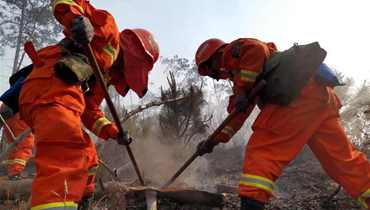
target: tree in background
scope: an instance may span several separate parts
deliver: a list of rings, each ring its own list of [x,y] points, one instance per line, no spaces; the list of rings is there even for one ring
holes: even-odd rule
[[[12,69],[12,73],[16,72],[21,66],[24,57],[24,53],[22,47],[25,41],[32,41],[37,49],[38,48],[57,41],[56,39],[62,30],[61,26],[57,24],[51,10],[51,0],[0,0],[0,55],[4,55],[5,50],[9,48],[15,49],[15,54]]]
[[[357,88],[353,87],[353,81],[349,79],[345,80],[350,82],[345,86],[336,88],[336,93],[337,91],[339,97],[342,99],[343,107],[340,111],[342,121],[347,133],[350,137],[352,141],[355,145],[361,149],[366,150],[370,142],[370,114],[366,111],[370,109],[370,83],[365,81]]]
[[[205,104],[206,104],[204,99],[202,89],[195,85],[191,85],[187,87],[180,88],[177,83],[174,75],[171,71],[168,78],[167,78],[169,86],[166,90],[162,88],[161,93],[161,100],[175,99],[176,98],[184,97],[187,99],[164,104],[159,114],[159,123],[163,137],[163,139],[171,142],[180,140],[187,144],[196,136],[203,137],[206,133],[210,117],[203,114],[202,110]]]
[[[191,62],[189,59],[178,57],[180,56],[176,55],[171,58],[162,58],[161,61],[162,64],[166,65],[166,70],[167,72],[171,72],[178,80],[178,84],[184,87],[195,86],[200,87],[198,88],[203,87],[207,85],[206,79],[204,77],[200,77],[198,73],[197,72],[197,67],[194,62],[195,61]]]

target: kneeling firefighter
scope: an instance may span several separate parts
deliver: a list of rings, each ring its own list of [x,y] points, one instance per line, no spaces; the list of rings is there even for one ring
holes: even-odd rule
[[[328,66],[322,63],[327,53],[316,43],[305,45],[296,45],[286,51],[278,52],[274,43],[266,43],[256,39],[248,38],[240,38],[230,43],[226,43],[219,39],[210,39],[201,44],[196,53],[196,62],[200,76],[208,76],[216,80],[223,79],[233,81],[233,93],[229,101],[228,112],[239,112],[212,140],[201,142],[198,146],[198,154],[210,153],[217,144],[228,142],[241,127],[257,102],[261,110],[252,127],[253,133],[246,146],[243,172],[240,181],[239,190],[242,210],[262,210],[270,198],[275,187],[275,181],[281,174],[282,170],[299,152],[305,144],[309,146],[329,176],[339,183],[352,197],[357,199],[366,209],[370,209],[370,165],[365,155],[358,151],[352,146],[341,125],[338,112],[341,104],[333,89],[339,82]],[[256,101],[248,101],[248,93],[262,80],[267,82]]]
[[[104,97],[102,88],[93,75],[93,71],[88,59],[85,55],[84,46],[90,43],[96,60],[104,75],[106,84],[112,84],[122,97],[131,89],[141,97],[146,94],[148,82],[148,75],[159,55],[158,46],[150,32],[143,29],[127,29],[119,32],[113,17],[107,11],[95,9],[88,1],[76,1],[55,0],[53,4],[53,12],[58,21],[63,24],[66,38],[58,44],[46,47],[34,53],[31,49],[29,54],[33,63],[32,71],[26,77],[21,84],[19,99],[19,108],[22,119],[30,126],[35,137],[36,154],[35,159],[37,173],[32,186],[31,210],[48,209],[87,209],[86,202],[94,190],[94,172],[98,163],[95,147],[87,133],[82,129],[83,125],[103,139],[115,139],[122,144],[130,144],[128,133],[119,133],[116,125],[105,118],[104,113],[98,108]]]

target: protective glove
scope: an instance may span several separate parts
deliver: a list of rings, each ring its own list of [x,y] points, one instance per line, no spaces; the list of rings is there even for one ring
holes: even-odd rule
[[[236,95],[235,104],[235,110],[238,112],[245,112],[248,104],[248,98],[246,96],[242,95],[238,95],[237,97]]]
[[[8,106],[4,103],[0,102],[1,106],[0,104],[0,113],[4,120],[6,120],[10,118],[15,114],[13,110]],[[3,125],[3,123],[1,120],[0,123],[0,129]]]
[[[217,142],[213,140],[204,140],[200,142],[197,146],[197,154],[198,152],[199,156],[203,156],[204,154],[211,153],[213,152],[213,148],[217,145],[218,145],[218,142]]]
[[[112,124],[109,124],[103,127],[100,132],[98,136],[101,138],[106,140],[111,139],[116,139],[118,135],[119,132],[117,127],[114,123],[110,123]]]
[[[94,29],[89,19],[83,16],[79,16],[75,18],[72,21],[71,30],[70,28],[72,39],[79,44],[83,45],[87,44],[91,42],[94,36]]]
[[[116,139],[117,139],[118,144],[123,145],[127,145],[131,144],[131,143],[133,140],[129,135],[127,131],[122,132],[124,133],[120,133],[118,134]]]

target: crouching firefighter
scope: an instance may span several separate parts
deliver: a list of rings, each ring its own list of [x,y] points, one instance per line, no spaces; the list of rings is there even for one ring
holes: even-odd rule
[[[228,142],[240,128],[257,102],[247,100],[247,95],[260,80],[266,80],[266,86],[260,91],[258,103],[261,110],[252,127],[253,133],[246,146],[243,170],[240,180],[239,190],[242,210],[262,210],[274,191],[276,179],[281,175],[283,169],[299,152],[305,144],[309,146],[329,176],[343,186],[347,193],[360,202],[365,209],[370,209],[370,165],[365,155],[355,149],[346,135],[341,125],[338,112],[341,104],[332,87],[340,85],[334,74],[327,65],[323,63],[326,53],[317,42],[306,45],[296,45],[286,51],[278,52],[274,43],[266,43],[256,39],[246,38],[240,38],[230,43],[226,43],[218,39],[210,39],[201,44],[196,53],[196,62],[200,76],[208,76],[217,80],[221,79],[233,81],[233,95],[229,98],[228,112],[239,112],[216,137],[208,141],[201,142],[198,146],[199,154],[210,153],[217,144]]]
[[[34,138],[32,134],[30,134],[23,139],[16,145],[15,149],[10,152],[7,158],[8,159],[2,162],[7,165],[7,171],[9,180],[13,180],[14,181],[22,179],[22,173],[24,170],[28,161],[32,155],[33,148],[34,144]],[[21,120],[18,113],[13,116],[7,119],[5,123],[9,126],[5,126],[3,131],[5,135],[7,143],[9,144],[13,143],[15,137],[19,136],[28,129],[28,127],[25,122]]]
[[[29,65],[16,72],[19,71],[14,74],[9,79],[10,88],[0,96],[1,105],[0,105],[0,114],[3,119],[0,121],[0,128],[4,126],[4,132],[8,144],[13,143],[15,137],[20,135],[28,129],[28,127],[25,122],[21,120],[18,111],[19,111],[18,98],[19,97],[20,89],[24,80],[32,69],[32,65]],[[10,152],[8,155],[7,160],[3,161],[3,163],[7,165],[8,177],[10,180],[18,180],[22,178],[21,173],[24,171],[26,164],[29,159],[32,156],[32,150],[34,145],[34,139],[32,134],[27,136],[21,142],[18,143],[13,151]],[[3,120],[5,120],[6,126],[3,125]]]
[[[107,119],[99,107],[104,97],[104,93],[101,86],[95,79],[89,59],[85,55],[84,46],[90,44],[97,62],[103,73],[107,84],[113,85],[118,92],[123,96],[131,89],[141,97],[145,95],[148,83],[148,75],[159,55],[158,46],[150,32],[143,29],[126,29],[120,33],[112,15],[106,11],[94,8],[88,1],[76,1],[54,0],[53,5],[53,12],[55,17],[64,27],[65,39],[58,44],[49,46],[37,51],[28,53],[33,62],[32,69],[20,83],[18,102],[21,117],[31,128],[35,138],[36,153],[35,158],[37,173],[32,185],[31,198],[31,210],[58,209],[87,209],[89,199],[93,193],[95,172],[98,162],[95,147],[88,134],[82,129],[83,125],[102,139],[115,139],[121,144],[130,144],[128,133],[119,133],[116,125]]]

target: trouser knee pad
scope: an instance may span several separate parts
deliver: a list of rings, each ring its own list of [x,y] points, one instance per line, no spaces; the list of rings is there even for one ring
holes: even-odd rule
[[[255,200],[254,200],[246,197],[242,197],[240,198],[241,200],[241,210],[263,210],[265,205],[265,204]]]

